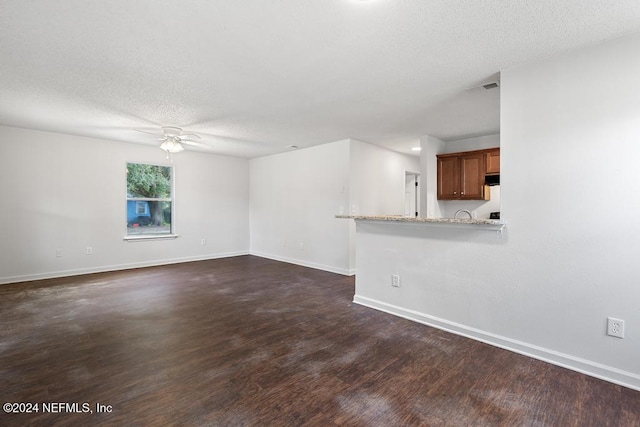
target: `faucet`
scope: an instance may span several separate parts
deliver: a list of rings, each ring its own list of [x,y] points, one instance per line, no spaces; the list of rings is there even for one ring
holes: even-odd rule
[[[470,211],[466,209],[460,209],[457,211],[456,212],[454,216],[454,219],[458,219],[458,215],[461,213],[465,213],[467,214],[469,218],[467,219],[473,219]]]

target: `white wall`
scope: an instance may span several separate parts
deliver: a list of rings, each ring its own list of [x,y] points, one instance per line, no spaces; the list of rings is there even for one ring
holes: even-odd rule
[[[3,200],[0,219],[5,226],[0,248],[0,283],[10,282],[251,253],[258,255],[346,274],[355,273],[354,226],[351,221],[334,218],[340,212],[349,213],[352,204],[370,214],[402,214],[404,195],[404,171],[417,169],[417,159],[357,141],[346,140],[282,154],[249,160],[186,151],[173,156],[176,181],[174,213],[176,231],[180,237],[174,240],[124,242],[126,220],[126,162],[171,164],[164,152],[154,147],[0,126],[0,155],[7,165],[0,170],[0,183]],[[92,246],[93,255],[85,255],[86,246]],[[56,249],[63,249],[63,257],[56,257]]]
[[[251,254],[345,274],[355,274],[355,228],[353,222],[345,219],[336,219],[334,215],[355,213],[369,215],[379,214],[402,215],[404,207],[404,184],[405,170],[418,170],[419,162],[417,157],[402,154],[356,140],[344,140],[322,145],[250,160],[251,228]]]
[[[350,157],[350,190],[351,214],[372,215],[404,215],[405,171],[420,172],[419,157],[399,153],[374,145],[351,139]]]
[[[349,274],[349,221],[335,218],[342,210],[348,213],[349,199],[349,139],[322,145],[250,160],[250,185],[251,215],[250,224],[251,254],[345,274]]]
[[[438,154],[461,152],[495,148],[500,146],[500,134],[493,134],[490,135],[468,138],[457,140],[447,141],[444,145],[442,149]]]
[[[84,273],[242,254],[248,253],[249,245],[248,225],[249,221],[248,160],[185,151],[174,157],[176,183],[174,218],[178,238],[174,240],[128,242],[122,241],[126,231],[126,162],[169,164],[164,152],[154,147],[0,126],[0,158],[4,159],[0,172],[0,192],[2,199],[0,222],[3,226],[0,248],[0,283]],[[84,255],[87,245],[93,248],[93,255]],[[63,249],[63,257],[56,257],[57,248]],[[202,237],[207,239],[206,247],[200,244]]]
[[[640,265],[637,258],[640,253],[640,194],[638,190],[640,145],[640,36],[636,36],[529,65],[501,72],[501,135],[502,217],[508,223],[504,232],[447,227],[369,224],[358,225],[356,301],[434,325],[632,387],[640,390]],[[605,334],[607,315],[625,320],[625,339],[612,338]],[[402,288],[390,287],[392,273],[401,274]]]
[[[428,218],[439,218],[443,217],[437,197],[437,160],[436,155],[440,153],[444,150],[445,142],[429,135],[425,135],[421,137],[420,169],[422,182],[420,189],[421,193],[420,200],[421,205],[420,216]]]
[[[399,153],[374,145],[351,139],[350,148],[349,177],[350,180],[349,205],[350,212],[344,212],[356,215],[404,215],[405,184],[405,171],[420,172],[420,161],[419,157]],[[356,248],[355,225],[349,220],[349,234],[350,238],[349,259],[350,273],[354,275],[356,267]]]
[[[520,283],[527,289],[537,288],[527,301],[529,312],[545,313],[542,323],[530,332],[532,339],[554,349],[640,375],[640,268],[637,256],[640,252],[640,224],[637,213],[640,209],[640,171],[637,166],[640,150],[640,35],[591,48],[559,60],[552,60],[502,73],[502,100],[502,211],[509,225],[509,246],[515,249],[522,276],[530,275]],[[606,316],[626,319],[627,337],[623,340],[604,336]],[[557,327],[557,333],[549,335],[544,329]],[[640,388],[640,376],[634,384]]]

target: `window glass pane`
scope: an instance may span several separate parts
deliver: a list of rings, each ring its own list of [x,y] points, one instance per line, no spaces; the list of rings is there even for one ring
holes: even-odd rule
[[[142,235],[165,234],[171,234],[171,223],[172,219],[171,210],[171,202],[162,201],[158,202],[153,201],[145,202],[136,202],[128,201],[128,205],[133,202],[135,211],[135,203],[141,203],[148,204],[147,213],[133,215],[135,216],[128,215],[127,230],[127,235]],[[128,214],[131,212],[131,208],[128,208]]]
[[[128,198],[171,198],[171,168],[167,166],[162,166],[145,164],[127,163],[127,188]]]
[[[163,235],[172,233],[172,196],[171,167],[154,165],[127,163],[127,235]]]

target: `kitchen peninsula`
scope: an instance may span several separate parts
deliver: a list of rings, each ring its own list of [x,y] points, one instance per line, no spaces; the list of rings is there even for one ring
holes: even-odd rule
[[[490,310],[492,306],[486,301],[492,294],[487,290],[495,285],[496,275],[503,267],[503,257],[495,255],[504,253],[507,249],[508,232],[504,220],[486,219],[423,218],[389,215],[336,215],[341,219],[351,219],[355,221],[355,247],[356,273],[354,303],[372,308],[495,345],[518,350],[528,354],[508,339],[489,332],[493,329]],[[483,319],[484,323],[476,321],[477,317]]]
[[[432,225],[470,226],[476,226],[480,228],[496,230],[501,230],[505,225],[504,221],[492,219],[465,219],[443,218],[431,218],[411,217],[396,215],[336,215],[336,218],[343,219],[353,219],[357,221],[395,222],[400,223],[406,223]]]

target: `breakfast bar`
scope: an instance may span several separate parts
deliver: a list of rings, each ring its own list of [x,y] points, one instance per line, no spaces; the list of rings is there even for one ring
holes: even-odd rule
[[[501,346],[513,347],[500,338],[484,331],[496,330],[493,324],[492,306],[487,299],[497,297],[489,290],[501,285],[504,255],[507,251],[508,235],[505,220],[486,219],[421,218],[391,215],[339,215],[335,218],[355,220],[355,268],[356,274],[354,302],[372,308],[462,335]]]
[[[337,215],[336,218],[349,219],[355,220],[357,222],[362,221],[385,222],[411,224],[422,224],[426,225],[463,227],[468,226],[474,227],[480,229],[496,230],[501,231],[505,226],[505,222],[501,220],[489,219],[465,219],[443,218],[433,218],[411,217],[396,215]]]

